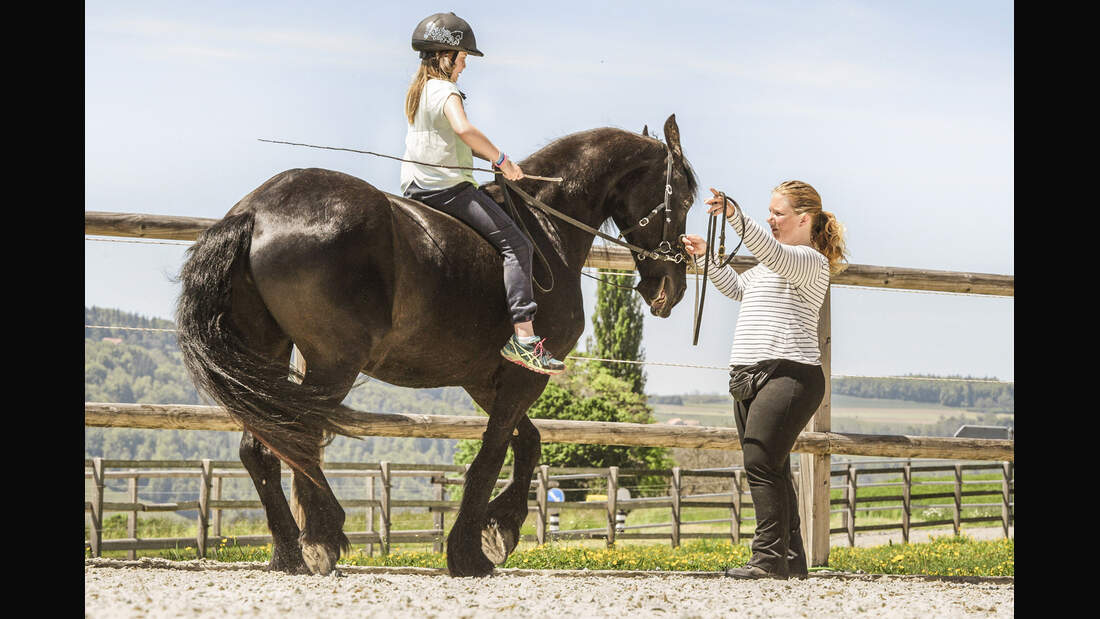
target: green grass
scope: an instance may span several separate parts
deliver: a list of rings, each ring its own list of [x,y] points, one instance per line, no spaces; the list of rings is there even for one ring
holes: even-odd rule
[[[681,571],[718,571],[744,565],[752,554],[748,544],[734,545],[728,541],[694,540],[672,549],[668,544],[617,544],[611,547],[556,542],[536,547],[522,548],[513,553],[502,567],[526,569]],[[948,576],[1014,576],[1014,540],[976,541],[964,536],[934,537],[930,543],[894,544],[864,548],[835,547],[831,549],[828,569],[839,571],[890,574],[918,574]],[[358,566],[417,567],[442,569],[446,567],[446,554],[422,550],[407,550],[369,556],[361,545],[339,560],[340,564]],[[259,547],[239,547],[231,542],[210,550],[207,557],[216,561],[233,562],[240,561],[267,562],[270,558],[270,545]],[[193,547],[177,550],[158,551],[159,556],[172,560],[189,560],[195,558]]]
[[[933,537],[931,542],[916,544],[895,544],[864,548],[833,547],[830,551],[829,562],[832,569],[849,572],[860,571],[868,573],[901,574],[923,574],[949,576],[1014,576],[1014,539],[1004,539],[985,541],[976,541],[964,536]]]

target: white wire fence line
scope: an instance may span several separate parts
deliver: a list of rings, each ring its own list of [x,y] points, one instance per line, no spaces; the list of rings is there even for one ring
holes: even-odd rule
[[[569,355],[567,359],[583,362],[588,362],[592,361],[670,367],[717,370],[728,372],[730,367],[679,363],[630,360],[577,356]],[[831,374],[831,378],[885,378],[901,380],[914,380],[947,382],[980,383],[1014,384],[1014,380],[950,378],[907,376],[875,376],[840,374]],[[135,327],[118,327],[102,325],[84,325],[84,329],[95,329],[160,332],[175,333],[175,329]]]

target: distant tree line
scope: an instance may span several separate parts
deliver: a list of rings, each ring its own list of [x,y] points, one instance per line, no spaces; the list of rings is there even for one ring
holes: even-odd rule
[[[913,374],[911,378],[925,378],[929,380],[916,380],[897,378],[836,378],[832,380],[832,393],[860,397],[903,400],[991,412],[1014,413],[1014,383],[945,381],[941,379],[964,379],[972,381],[997,379],[988,377],[954,376],[940,376]]]
[[[991,382],[965,382],[949,381],[943,379],[997,380],[987,377],[918,375],[910,375],[914,378],[925,378],[929,380],[916,380],[901,378],[834,378],[831,382],[831,393],[858,397],[900,400],[935,404],[992,413],[1014,413],[1014,384]],[[647,400],[652,404],[663,404],[684,406],[695,404],[710,404],[731,401],[727,394],[656,395],[650,393]]]

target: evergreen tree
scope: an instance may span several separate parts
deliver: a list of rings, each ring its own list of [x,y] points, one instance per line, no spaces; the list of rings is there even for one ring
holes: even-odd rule
[[[633,287],[636,278],[610,275],[604,279],[613,280],[619,287],[601,280],[597,285],[596,305],[593,317],[594,347],[590,339],[589,352],[599,358],[644,361],[644,350],[641,346],[643,334],[643,322],[644,316],[641,302],[634,290],[620,286]],[[610,374],[627,382],[634,393],[644,394],[645,384],[644,370],[642,364],[606,362],[592,362],[605,367]],[[615,273],[631,274],[633,271],[611,271]]]

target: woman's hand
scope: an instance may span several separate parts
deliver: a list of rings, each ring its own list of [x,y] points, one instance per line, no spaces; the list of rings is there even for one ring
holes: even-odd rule
[[[525,175],[519,165],[513,162],[510,158],[506,158],[500,167],[503,174],[508,180],[515,181],[522,179]]]
[[[723,200],[721,192],[710,187],[710,191],[714,194],[712,198],[706,200],[705,202],[708,206],[708,213],[713,214],[720,211],[723,205]],[[731,217],[737,212],[733,202],[727,199],[726,202],[725,217]]]
[[[689,255],[700,256],[706,254],[707,245],[703,238],[698,235],[692,234],[681,235],[680,239],[685,248],[685,250]]]

